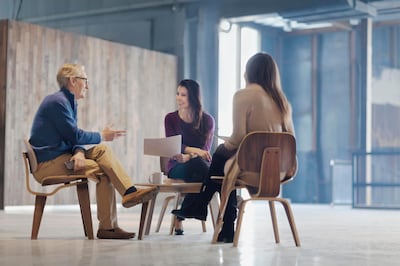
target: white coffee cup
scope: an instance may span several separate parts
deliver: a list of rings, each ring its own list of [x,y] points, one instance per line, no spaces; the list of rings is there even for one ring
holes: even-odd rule
[[[163,172],[154,172],[153,174],[149,176],[149,182],[153,184],[162,184],[163,182]]]

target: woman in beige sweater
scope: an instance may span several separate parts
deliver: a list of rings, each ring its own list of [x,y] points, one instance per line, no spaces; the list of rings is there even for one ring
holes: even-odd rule
[[[248,60],[245,73],[246,87],[236,92],[233,99],[233,131],[231,135],[223,144],[219,145],[213,156],[209,172],[209,176],[224,176],[224,167],[228,160],[234,156],[240,143],[247,134],[254,131],[287,132],[294,134],[294,130],[291,112],[291,107],[281,87],[279,72],[278,68],[274,60],[269,54],[263,53],[257,53]],[[173,210],[173,214],[181,218],[193,218],[205,220],[207,215],[207,206],[214,193],[221,190],[221,185],[208,178],[196,204],[177,210]],[[233,242],[234,230],[234,222],[237,216],[236,203],[236,191],[233,191],[230,196],[225,214],[223,227],[217,241],[228,243]],[[249,186],[256,186],[259,182],[253,182],[249,179]]]

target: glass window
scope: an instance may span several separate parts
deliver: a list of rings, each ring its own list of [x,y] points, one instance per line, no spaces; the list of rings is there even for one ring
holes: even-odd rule
[[[219,36],[219,80],[218,85],[219,89],[218,94],[218,127],[217,131],[219,136],[229,136],[232,131],[232,101],[235,91],[245,86],[244,73],[246,63],[249,57],[260,50],[260,35],[257,30],[247,27],[241,27],[235,23],[226,29],[220,31]],[[221,139],[219,143],[223,142]]]

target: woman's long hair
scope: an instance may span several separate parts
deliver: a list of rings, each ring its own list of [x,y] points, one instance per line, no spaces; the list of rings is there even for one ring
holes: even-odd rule
[[[258,84],[271,96],[273,100],[277,105],[281,112],[283,116],[282,118],[283,122],[282,126],[284,131],[286,131],[288,127],[287,122],[291,115],[291,107],[282,89],[281,84],[279,70],[275,61],[269,54],[260,52],[252,56],[248,61],[246,65],[246,79],[248,83],[254,83]]]
[[[201,101],[200,88],[199,84],[194,80],[190,79],[184,79],[180,81],[178,85],[186,88],[188,93],[188,98],[191,109],[192,107],[193,115],[193,119],[192,124],[194,128],[199,134],[202,138],[203,141],[205,142],[208,137],[207,132],[205,132],[205,130],[203,120],[203,110]]]

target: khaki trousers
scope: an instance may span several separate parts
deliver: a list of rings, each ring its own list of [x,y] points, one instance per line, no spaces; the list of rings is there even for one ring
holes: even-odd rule
[[[90,179],[96,182],[97,215],[99,222],[99,229],[110,229],[118,227],[116,208],[115,188],[122,197],[127,189],[133,185],[132,181],[123,168],[121,164],[114,154],[111,148],[104,144],[100,144],[89,149],[85,152],[86,160],[86,168],[75,172],[67,169],[64,164],[67,160],[68,162],[72,156],[71,154],[64,154],[54,159],[39,164],[38,169],[34,174],[34,176],[39,182],[45,177],[51,175],[57,175],[80,174],[85,175]]]

